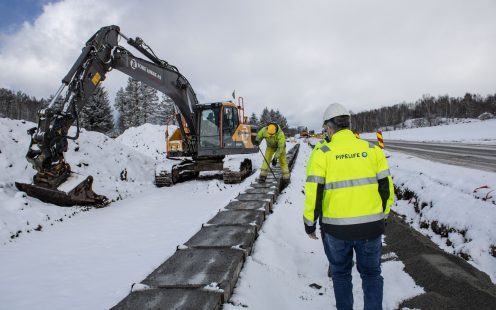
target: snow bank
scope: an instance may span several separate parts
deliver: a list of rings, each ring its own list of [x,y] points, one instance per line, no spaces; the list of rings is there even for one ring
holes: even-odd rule
[[[166,158],[166,140],[165,135],[167,126],[163,125],[144,124],[138,127],[132,127],[123,132],[120,136],[116,138],[116,141],[125,145],[143,154],[153,158],[156,160],[162,160]],[[178,126],[168,126],[169,136],[173,133]]]
[[[35,127],[34,123],[4,118],[0,118],[0,166],[2,170],[0,177],[0,244],[4,244],[14,239],[23,233],[30,233],[71,217],[76,214],[90,209],[77,207],[63,208],[50,204],[44,203],[36,199],[22,194],[15,188],[14,181],[31,183],[32,177],[36,172],[30,165],[24,157],[29,148],[30,138],[26,133],[27,129]],[[113,200],[118,200],[126,198],[153,186],[154,174],[154,160],[100,133],[82,130],[80,137],[76,142],[69,140],[68,150],[66,154],[66,160],[71,166],[74,173],[84,176],[92,175],[94,179],[93,188],[96,193],[104,195]],[[127,181],[123,181],[120,176],[124,169],[127,173]],[[70,135],[74,134],[76,128],[71,128]]]
[[[494,224],[496,217],[496,174],[494,173],[443,164],[417,158],[400,153],[392,152],[389,161],[395,184],[403,190],[407,189],[417,195],[407,194],[406,199],[398,201],[393,207],[394,211],[405,216],[410,225],[429,237],[443,249],[447,252],[462,256],[477,268],[485,272],[496,282],[496,258],[490,255],[491,247],[496,246],[496,228]]]
[[[493,119],[482,121],[475,119],[467,119],[466,122],[447,125],[442,125],[431,127],[427,127],[415,128],[391,131],[383,131],[383,138],[387,144],[387,140],[395,140],[441,142],[455,142],[468,143],[491,144],[496,144],[496,119]],[[362,139],[376,139],[376,133],[363,133],[360,135]]]

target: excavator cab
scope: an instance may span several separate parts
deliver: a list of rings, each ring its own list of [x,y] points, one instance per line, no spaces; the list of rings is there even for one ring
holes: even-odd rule
[[[190,157],[192,146],[195,154],[192,161],[187,159],[173,166],[171,171],[156,171],[155,182],[156,186],[170,186],[175,183],[195,178],[203,171],[222,171],[222,178],[226,184],[239,183],[252,173],[252,162],[246,158],[239,164],[239,168],[235,168],[231,163],[227,168],[224,164],[225,155],[256,153],[258,149],[254,144],[257,128],[246,123],[242,98],[240,97],[237,104],[230,101],[205,104],[196,104],[194,112],[194,118],[197,135],[191,135],[182,117],[179,128],[175,130],[171,136],[166,138],[167,144],[167,158]]]
[[[243,112],[242,100],[240,100],[238,105],[231,101],[197,105],[195,111],[197,128],[199,128],[196,140],[197,153],[198,157],[207,156],[221,156],[233,154],[239,154],[254,153],[258,151],[253,143],[256,136],[256,129],[245,123]],[[167,158],[186,156],[186,152],[187,148],[186,143],[187,139],[184,139],[181,128],[177,128],[171,136],[167,138]],[[186,132],[186,128],[182,122],[183,128]]]

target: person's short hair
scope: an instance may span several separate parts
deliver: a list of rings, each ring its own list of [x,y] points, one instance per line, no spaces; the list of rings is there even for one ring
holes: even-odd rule
[[[342,115],[333,118],[326,121],[325,124],[326,125],[330,127],[335,131],[338,131],[344,129],[349,129],[351,126],[351,120],[350,116],[346,115]]]

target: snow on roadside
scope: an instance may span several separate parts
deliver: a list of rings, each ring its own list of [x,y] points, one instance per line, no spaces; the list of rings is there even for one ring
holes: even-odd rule
[[[64,208],[42,202],[37,199],[27,196],[16,189],[13,182],[31,183],[32,177],[36,172],[27,161],[24,156],[28,150],[30,138],[25,131],[37,125],[30,122],[0,118],[0,167],[3,171],[0,175],[0,246],[28,233],[33,233],[68,219],[79,213],[89,210],[89,208],[74,207]],[[144,155],[100,133],[82,130],[79,139],[75,142],[70,139],[66,159],[74,172],[85,177],[91,174],[94,179],[93,188],[96,193],[104,195],[113,200],[125,199],[154,186],[154,159]],[[125,169],[127,173],[127,181],[121,180],[120,175]],[[74,134],[75,128],[71,128],[70,135]]]
[[[389,161],[395,185],[414,192],[418,198],[397,201],[393,207],[394,211],[404,216],[413,228],[428,236],[446,252],[462,256],[477,268],[485,272],[491,277],[492,281],[496,283],[496,257],[491,256],[491,246],[496,247],[496,228],[494,224],[496,217],[496,173],[489,172],[433,162],[397,152],[392,152]],[[487,186],[488,188],[476,189],[482,186]],[[440,232],[446,236],[439,236]]]
[[[322,240],[311,240],[305,233],[302,220],[302,213],[304,201],[304,187],[306,163],[311,150],[307,145],[302,143],[289,187],[279,196],[278,201],[274,206],[274,213],[270,215],[263,225],[254,247],[252,254],[247,258],[236,287],[229,303],[224,305],[224,309],[228,310],[241,309],[283,309],[287,310],[306,309],[330,309],[335,306],[332,283],[327,276],[327,270],[328,262],[323,250]],[[385,280],[384,295],[384,309],[396,309],[400,302],[413,297],[423,292],[422,288],[416,286],[412,278],[403,270],[404,266],[401,262],[392,260],[382,263],[383,275]],[[359,274],[354,267],[353,274],[353,281],[355,301],[355,308],[359,309],[363,308],[363,297]]]
[[[383,131],[383,137],[387,145],[387,140],[423,141],[426,142],[455,142],[477,144],[496,144],[496,119],[493,119],[482,121],[476,119],[472,119],[468,122],[430,127],[413,128],[390,131]],[[359,135],[363,139],[376,139],[376,133],[363,133]]]

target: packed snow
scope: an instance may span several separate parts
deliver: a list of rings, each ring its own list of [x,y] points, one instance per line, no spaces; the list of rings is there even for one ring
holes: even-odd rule
[[[176,246],[184,244],[205,223],[257,177],[257,172],[240,184],[226,185],[221,180],[193,181],[177,184],[170,188],[156,188],[153,183],[155,165],[163,159],[165,126],[146,125],[129,130],[115,140],[98,133],[84,131],[77,142],[70,142],[66,158],[76,172],[82,175],[94,175],[94,191],[107,196],[114,201],[104,209],[72,207],[64,208],[41,202],[16,190],[14,181],[30,182],[35,172],[24,158],[30,140],[25,131],[36,124],[0,118],[0,206],[0,308],[11,309],[47,308],[52,309],[107,309],[116,304],[129,293],[133,284],[138,283],[176,251]],[[334,301],[331,281],[327,277],[327,263],[320,240],[310,240],[304,232],[302,218],[305,169],[310,149],[303,144],[292,175],[292,183],[279,198],[273,213],[264,224],[251,255],[247,260],[230,303],[225,305],[225,309],[240,309],[247,305],[252,309],[313,309],[332,308]],[[392,209],[405,216],[412,227],[429,236],[443,249],[451,253],[469,255],[469,262],[496,280],[496,259],[488,253],[491,246],[496,244],[494,190],[496,186],[496,174],[436,163],[391,151],[389,161],[395,183],[416,193],[419,201],[427,203],[419,215],[415,210],[415,201],[398,201]],[[422,293],[392,252],[382,267],[385,280],[384,309],[395,309],[401,301]],[[480,143],[496,143],[495,120],[454,125],[443,132],[456,132],[457,141]],[[421,228],[421,223],[435,221],[454,228],[447,238],[435,234],[431,228]],[[438,141],[454,141],[437,133],[443,126],[408,130],[430,130],[423,135]],[[356,307],[362,307],[359,273],[353,270]],[[259,169],[263,159],[259,153],[244,156],[252,159],[254,169]],[[463,132],[470,126],[474,133],[485,133],[472,139]],[[126,168],[128,180],[121,180],[121,173]],[[405,138],[411,135],[405,130]]]
[[[321,240],[311,240],[305,233],[302,220],[302,210],[304,202],[304,189],[306,164],[312,148],[306,145],[302,145],[292,175],[291,183],[278,198],[277,202],[274,206],[274,213],[268,217],[261,230],[251,255],[246,261],[230,303],[223,306],[225,310],[255,309],[259,310],[280,309],[290,310],[311,309],[335,309],[335,302],[333,294],[332,282],[327,275],[328,262],[324,252]],[[423,289],[416,285],[411,277],[403,271],[404,265],[399,261],[391,260],[382,264],[382,271],[384,279],[384,301],[383,305],[385,309],[396,309],[400,302],[422,293]],[[357,270],[353,267],[353,290],[356,309],[363,309],[363,296],[360,277]]]
[[[421,159],[397,152],[392,152],[389,161],[395,185],[414,192],[418,197],[407,200],[400,200],[391,208],[396,212],[405,216],[410,225],[422,233],[428,236],[445,251],[467,258],[469,254],[468,262],[489,275],[496,284],[496,258],[490,255],[491,247],[496,245],[496,225],[494,225],[496,218],[496,173],[443,164]],[[433,231],[432,227],[426,227],[426,224],[433,224],[446,227],[448,236],[443,237]],[[419,214],[415,210],[415,203],[421,208]]]

